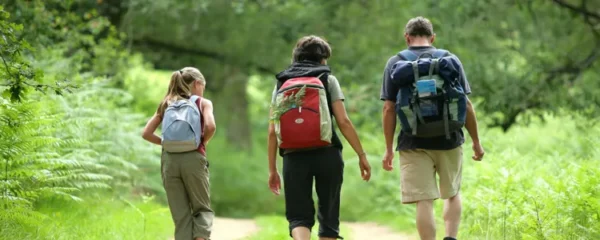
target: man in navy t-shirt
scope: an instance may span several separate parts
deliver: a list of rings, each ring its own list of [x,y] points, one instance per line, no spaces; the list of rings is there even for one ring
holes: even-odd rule
[[[444,136],[425,138],[415,137],[401,131],[399,135],[396,149],[400,154],[402,200],[404,204],[417,203],[417,227],[421,239],[435,239],[435,222],[433,214],[433,200],[440,198],[445,199],[444,218],[446,229],[446,240],[456,240],[461,212],[461,201],[459,192],[461,183],[464,134],[462,130],[450,132],[450,139]],[[384,72],[380,99],[384,101],[383,116],[383,125],[386,144],[386,150],[383,161],[383,168],[389,171],[393,169],[392,162],[394,157],[393,140],[396,128],[396,116],[395,105],[400,87],[392,82],[390,75],[393,64],[400,60],[406,60],[395,54],[388,60]],[[417,17],[412,19],[406,24],[405,37],[409,50],[418,56],[424,53],[432,53],[437,49],[432,46],[435,36],[431,22],[427,18]],[[480,143],[477,128],[477,122],[475,112],[470,100],[467,100],[467,114],[465,126],[469,133],[473,142],[474,160],[480,161],[484,155],[484,151]],[[466,94],[470,94],[471,90],[461,63],[459,81]],[[439,178],[439,190],[435,176],[436,172]],[[459,63],[457,56],[451,55]]]

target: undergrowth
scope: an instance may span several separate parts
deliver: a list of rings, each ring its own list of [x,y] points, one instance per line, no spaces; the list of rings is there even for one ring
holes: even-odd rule
[[[132,240],[136,239],[161,240],[167,239],[173,235],[173,226],[169,211],[164,205],[157,204],[152,199],[133,198],[136,200],[128,200],[107,195],[86,196],[84,202],[66,202],[47,199],[36,207],[43,217],[34,222],[29,220],[14,218],[8,221],[0,221],[0,239],[12,240],[19,239],[44,240],[99,239],[97,240],[109,239]]]

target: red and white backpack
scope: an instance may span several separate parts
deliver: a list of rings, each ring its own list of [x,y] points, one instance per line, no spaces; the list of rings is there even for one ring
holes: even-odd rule
[[[286,80],[277,91],[273,111],[272,119],[274,122],[279,147],[283,149],[297,149],[321,147],[330,145],[332,141],[332,120],[326,91],[326,87],[318,77],[299,77]]]

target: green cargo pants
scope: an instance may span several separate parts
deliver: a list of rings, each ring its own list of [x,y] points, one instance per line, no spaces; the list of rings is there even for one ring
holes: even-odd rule
[[[168,203],[175,226],[175,240],[191,240],[198,238],[210,239],[214,215],[214,213],[210,206],[209,175],[206,158],[198,152],[170,153],[163,151],[161,159],[161,166],[162,178],[167,197]]]

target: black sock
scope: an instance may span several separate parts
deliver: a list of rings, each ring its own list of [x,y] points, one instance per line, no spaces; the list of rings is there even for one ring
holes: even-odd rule
[[[442,240],[458,240],[456,238],[450,237],[446,237]]]

